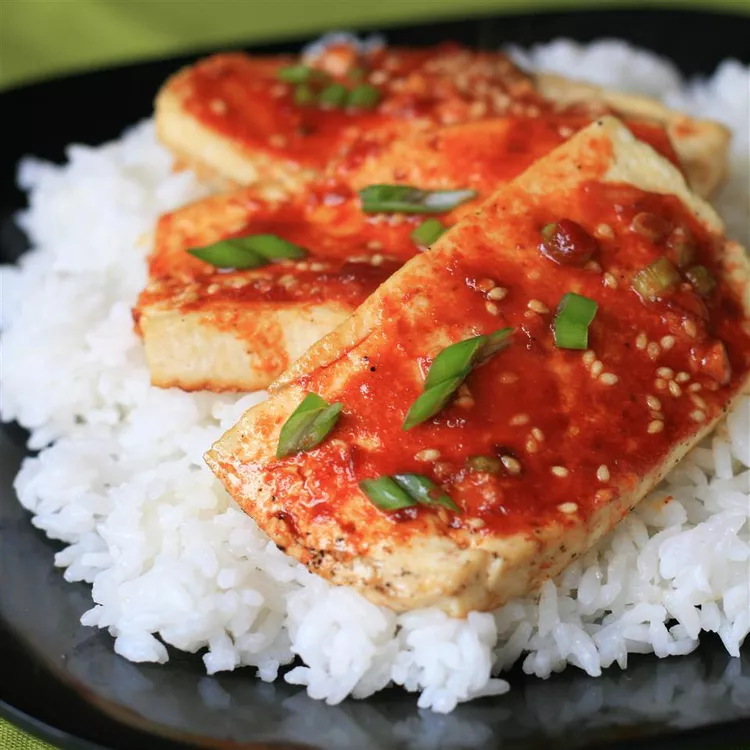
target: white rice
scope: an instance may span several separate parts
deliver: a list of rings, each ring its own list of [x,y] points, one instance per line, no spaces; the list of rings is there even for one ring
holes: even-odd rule
[[[33,524],[67,545],[55,558],[68,580],[90,581],[95,605],[83,616],[83,624],[109,629],[117,652],[131,661],[167,661],[166,643],[191,652],[201,651],[208,673],[253,664],[269,682],[298,655],[303,663],[284,677],[333,705],[350,695],[362,699],[392,683],[420,693],[418,706],[449,713],[461,700],[508,691],[508,682],[495,676],[522,658],[524,671],[543,678],[571,664],[594,676],[614,663],[625,669],[629,653],[685,654],[696,648],[702,631],[716,632],[734,657],[750,629],[750,401],[744,400],[714,436],[697,449],[603,543],[542,588],[540,599],[518,599],[497,611],[455,620],[433,609],[396,616],[347,589],[332,587],[281,553],[233,503],[201,461],[204,449],[264,394],[234,397],[150,388],[141,345],[132,330],[130,309],[145,279],[146,234],[159,214],[203,195],[191,173],[172,174],[170,157],[155,141],[152,125],[144,122],[117,141],[100,147],[71,146],[63,168],[26,159],[20,170],[20,184],[30,192],[30,207],[21,220],[35,247],[16,268],[2,269],[2,419],[17,420],[31,431],[30,447],[43,449],[37,457],[26,460],[15,484],[21,503],[34,514]],[[724,121],[735,132],[731,179],[717,202],[735,237],[747,232],[749,169],[748,68],[726,61],[711,79],[686,85],[668,62],[613,40],[583,47],[561,40],[520,55],[527,64],[659,96],[686,111]]]

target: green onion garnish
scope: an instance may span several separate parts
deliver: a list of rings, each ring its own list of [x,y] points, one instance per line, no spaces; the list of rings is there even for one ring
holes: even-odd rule
[[[308,85],[304,83],[300,83],[295,86],[293,97],[295,104],[302,106],[311,105],[316,102],[317,97],[313,89]]]
[[[335,426],[342,409],[342,403],[330,404],[318,395],[311,392],[305,398],[287,420],[281,430],[276,453],[276,458],[281,458],[304,451],[308,451],[320,444]]]
[[[312,68],[308,66],[299,64],[300,65],[293,65],[281,68],[276,72],[279,79],[289,83],[300,84],[315,81],[321,82],[329,80],[328,74],[323,71]]]
[[[672,231],[666,243],[668,257],[679,268],[683,268],[690,265],[695,258],[697,248],[695,240],[689,229],[682,227],[678,227]]]
[[[680,281],[679,273],[672,262],[665,257],[661,257],[635,274],[632,281],[632,286],[642,299],[649,301],[654,301],[659,299],[674,288]]]
[[[344,103],[347,97],[348,91],[344,85],[338,83],[334,83],[325,87],[318,96],[318,104],[325,105],[336,108],[341,107]]]
[[[418,504],[430,506],[439,505],[460,513],[459,508],[454,502],[440,487],[427,477],[417,474],[405,473],[368,480],[364,480],[359,483],[360,488],[377,507],[383,510],[397,510],[414,506]]]
[[[354,108],[367,109],[372,109],[378,104],[382,97],[381,93],[376,87],[369,84],[360,84],[350,90],[347,99],[347,106]]]
[[[271,260],[292,259],[300,259],[306,257],[308,251],[275,235],[267,234],[260,234],[223,240],[202,248],[197,248],[186,250],[193,256],[218,268],[246,269],[259,267],[268,264]]]
[[[573,293],[567,293],[563,297],[558,307],[553,324],[555,344],[558,348],[571,349],[586,349],[588,345],[588,329],[597,312],[597,303],[589,298]]]
[[[510,339],[513,329],[505,328],[488,335],[476,336],[446,347],[435,357],[424,383],[422,394],[415,400],[405,418],[402,428],[408,430],[437,414],[447,403],[455,391],[473,369],[510,344]]]
[[[379,213],[383,212],[425,214],[446,212],[477,196],[476,191],[467,189],[463,190],[423,190],[409,186],[401,185],[385,185],[381,184],[368,186],[358,192],[362,202],[362,210],[366,213]]]
[[[411,238],[418,246],[429,247],[440,238],[447,229],[438,219],[430,218],[422,222],[411,234]]]
[[[706,267],[702,265],[696,265],[688,269],[685,273],[685,275],[696,291],[701,297],[709,296],[716,286],[716,281]]]

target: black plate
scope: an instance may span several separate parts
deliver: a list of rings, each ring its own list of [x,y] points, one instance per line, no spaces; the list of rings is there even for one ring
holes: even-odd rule
[[[168,666],[134,665],[114,655],[108,634],[80,626],[77,618],[91,605],[87,586],[66,584],[51,562],[57,547],[31,526],[29,516],[17,503],[11,482],[25,453],[21,428],[7,426],[0,434],[0,714],[62,748],[80,750],[166,749],[192,747],[249,748],[319,748],[327,750],[415,750],[614,747],[709,748],[747,741],[750,736],[750,644],[746,644],[741,660],[729,658],[717,638],[708,637],[691,656],[663,660],[633,656],[627,673],[614,668],[594,680],[573,668],[544,682],[513,671],[511,694],[463,705],[447,717],[417,710],[415,697],[393,688],[363,702],[348,701],[334,708],[308,699],[303,691],[281,682],[271,685],[255,680],[250,670],[207,678],[199,658],[173,652]],[[68,142],[98,143],[118,136],[124,126],[149,115],[153,94],[166,75],[195,56],[99,71],[13,90],[0,96],[6,134],[0,159],[0,248],[4,261],[16,258],[26,246],[10,217],[25,201],[12,182],[19,157],[27,152],[59,161]],[[711,73],[721,59],[731,56],[750,61],[750,18],[702,13],[641,11],[524,15],[415,26],[387,31],[394,44],[423,44],[451,38],[474,46],[493,47],[506,42],[529,44],[564,35],[584,41],[607,36],[621,37],[669,56],[687,73]],[[255,47],[267,51],[296,50],[300,43]]]

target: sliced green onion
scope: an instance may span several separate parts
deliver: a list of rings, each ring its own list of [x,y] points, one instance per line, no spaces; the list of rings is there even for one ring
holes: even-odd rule
[[[588,349],[588,329],[597,312],[597,303],[589,298],[573,293],[567,293],[563,297],[558,307],[553,324],[555,344],[558,348],[571,349]]]
[[[281,80],[290,83],[298,84],[312,82],[312,81],[323,82],[329,80],[328,74],[323,71],[315,69],[305,65],[299,64],[280,68],[277,72],[277,77]]]
[[[372,109],[379,103],[382,97],[381,92],[375,86],[368,84],[360,84],[351,89],[348,95],[347,102],[347,106],[354,108],[367,109]]]
[[[712,275],[704,265],[696,265],[688,269],[685,274],[688,280],[700,296],[710,296],[716,285],[716,281]]]
[[[193,256],[218,268],[246,269],[259,267],[268,264],[271,260],[290,259],[298,259],[306,257],[308,251],[275,235],[267,234],[260,234],[223,240],[202,248],[195,248],[186,250]]]
[[[680,281],[679,273],[672,262],[665,257],[661,257],[635,274],[632,281],[632,286],[642,299],[652,301],[659,299],[666,293],[672,290]]]
[[[281,430],[276,453],[277,458],[281,458],[304,451],[308,451],[320,444],[332,430],[337,422],[342,409],[342,403],[330,404],[315,393],[309,393],[287,420]]]
[[[498,474],[502,472],[503,468],[502,462],[499,458],[491,456],[477,455],[469,458],[466,463],[467,467],[472,471],[493,474]]]
[[[419,246],[428,247],[438,240],[447,229],[438,219],[430,218],[422,222],[410,235],[412,240]]]
[[[313,90],[308,84],[302,83],[295,86],[293,97],[295,104],[302,106],[306,106],[314,104],[318,98]]]
[[[425,214],[446,212],[475,197],[477,193],[473,190],[440,190],[430,191],[404,185],[388,185],[381,184],[368,186],[358,192],[362,202],[362,210],[366,213],[379,213],[383,212]]]
[[[338,83],[334,83],[325,87],[318,96],[318,104],[325,105],[336,108],[341,107],[344,103],[347,97],[348,91],[344,85]]]
[[[408,430],[432,417],[443,409],[450,399],[455,391],[463,382],[465,375],[440,382],[424,391],[414,402],[410,408],[403,422],[402,429]]]
[[[416,506],[418,501],[398,485],[394,480],[387,476],[383,476],[376,479],[364,480],[359,483],[360,489],[364,492],[374,505],[383,510],[396,510]]]
[[[392,478],[397,484],[419,503],[425,505],[439,505],[455,511],[459,511],[458,507],[444,490],[427,477],[417,474],[408,473],[394,475]]]
[[[408,430],[432,417],[444,408],[455,391],[465,379],[474,367],[479,365],[510,344],[513,329],[505,328],[488,335],[481,335],[460,341],[445,348],[436,356],[429,370],[423,386],[423,392],[411,406],[402,425],[402,429]]]
[[[692,263],[695,258],[697,250],[696,242],[690,230],[683,227],[676,227],[669,236],[666,243],[668,257],[679,268],[684,268]]]

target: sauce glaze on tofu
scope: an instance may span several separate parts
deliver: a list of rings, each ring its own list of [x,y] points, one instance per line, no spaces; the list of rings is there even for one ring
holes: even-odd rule
[[[431,250],[411,260],[375,292],[346,323],[316,345],[278,381],[269,400],[252,409],[207,453],[206,460],[233,496],[280,547],[335,583],[354,586],[375,602],[397,610],[435,605],[454,615],[498,606],[511,597],[532,591],[606,534],[717,422],[748,385],[750,369],[750,277],[745,250],[723,238],[721,222],[710,207],[690,193],[678,171],[633,137],[616,119],[604,117],[541,160],[446,233]],[[444,409],[408,431],[401,427],[438,353],[451,344],[507,327],[514,329],[511,344],[470,372]],[[316,448],[277,459],[280,429],[310,392],[343,407],[336,426]],[[388,511],[376,506],[362,490],[360,482],[407,473],[422,475],[449,496],[459,511],[433,504]],[[557,348],[552,329],[557,304],[571,291],[598,303],[584,351]],[[543,228],[567,222],[595,246],[592,257],[581,264],[562,263],[541,250]],[[689,244],[688,260],[651,300],[636,282],[640,271],[676,251],[676,238]],[[712,283],[697,283],[693,269],[702,266]]]

